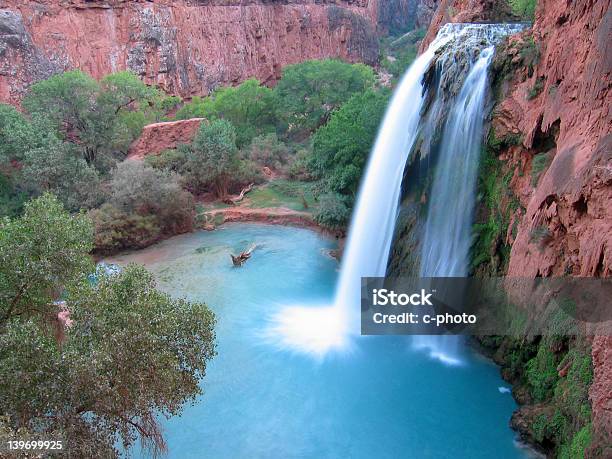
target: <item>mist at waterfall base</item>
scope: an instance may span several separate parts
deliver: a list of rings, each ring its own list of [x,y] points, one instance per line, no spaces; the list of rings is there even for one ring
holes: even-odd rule
[[[206,302],[216,314],[217,355],[210,363],[201,384],[204,393],[179,416],[160,420],[170,459],[303,458],[407,458],[506,459],[524,458],[527,454],[515,441],[515,435],[507,424],[516,405],[496,366],[475,354],[468,354],[460,368],[442,365],[413,350],[407,336],[378,337],[364,340],[349,353],[333,353],[320,361],[308,355],[281,350],[264,336],[268,314],[282,309],[284,304],[328,304],[332,301],[338,274],[338,264],[327,252],[336,246],[335,241],[307,229],[256,224],[236,223],[224,225],[214,232],[201,231],[172,238],[152,247],[114,260],[122,265],[131,262],[145,263],[162,289],[174,296]],[[256,243],[257,247],[249,261],[241,268],[233,268],[229,255]],[[137,445],[132,452],[135,457],[151,457]]]
[[[431,118],[423,115],[423,105],[427,95],[423,77],[441,49],[444,56],[435,63],[441,76],[449,65],[457,67],[454,55],[459,51],[471,54],[469,69],[458,96],[449,102],[451,110],[444,127],[440,149],[440,156],[429,201],[428,215],[422,248],[420,273],[421,277],[459,277],[467,275],[479,154],[481,145],[488,83],[487,74],[496,43],[505,35],[521,30],[522,25],[506,24],[446,24],[430,46],[410,67],[395,91],[377,137],[360,189],[350,227],[334,301],[331,306],[295,305],[281,310],[270,319],[269,338],[284,349],[323,358],[331,352],[348,352],[354,349],[359,332],[361,277],[385,277],[396,222],[404,168],[419,133],[423,130],[434,131]],[[414,348],[427,350],[430,356],[452,366],[462,364],[460,338],[451,336],[420,336],[413,339]],[[448,109],[437,99],[431,112]]]

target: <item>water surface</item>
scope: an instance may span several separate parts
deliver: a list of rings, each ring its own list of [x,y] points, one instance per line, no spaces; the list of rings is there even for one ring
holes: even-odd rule
[[[257,224],[230,224],[214,232],[199,232],[174,238],[140,252],[115,258],[116,263],[143,262],[155,274],[162,288],[174,295],[206,301],[217,315],[218,355],[211,363],[203,383],[204,394],[195,405],[186,407],[183,415],[163,422],[170,458],[238,459],[243,458],[518,458],[527,456],[517,445],[508,423],[515,404],[510,394],[499,390],[507,385],[501,380],[497,366],[474,354],[465,355],[463,366],[446,366],[413,349],[409,340],[402,337],[370,337],[358,339],[351,352],[318,359],[281,350],[265,337],[269,317],[288,305],[325,305],[333,301],[338,265],[327,253],[336,243],[310,230]],[[243,268],[233,268],[229,255],[248,248],[253,242],[258,246]]]

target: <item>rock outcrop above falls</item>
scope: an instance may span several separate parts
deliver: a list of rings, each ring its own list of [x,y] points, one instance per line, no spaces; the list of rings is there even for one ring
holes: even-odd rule
[[[222,0],[5,0],[0,3],[0,101],[15,103],[19,101],[30,84],[60,71],[78,68],[98,78],[113,72],[127,69],[136,73],[146,82],[160,85],[168,92],[184,96],[207,93],[219,85],[235,84],[253,76],[269,84],[279,78],[283,66],[313,58],[338,57],[349,61],[373,64],[378,60],[378,33],[415,24],[426,27],[433,13],[437,0]]]

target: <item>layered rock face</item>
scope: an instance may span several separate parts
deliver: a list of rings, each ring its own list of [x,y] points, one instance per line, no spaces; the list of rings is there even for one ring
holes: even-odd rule
[[[40,0],[36,1],[0,0],[0,101],[18,102],[29,84],[59,71],[78,68],[97,78],[116,71],[128,69],[142,77],[144,81],[161,85],[168,92],[185,96],[206,93],[218,85],[233,84],[253,76],[269,84],[278,78],[284,65],[312,58],[338,57],[351,61],[374,63],[378,56],[378,0],[372,0],[124,0]]]
[[[609,277],[612,273],[612,120],[610,91],[612,67],[612,13],[610,0],[579,0],[571,2],[539,0],[533,29],[512,38],[505,48],[508,75],[501,75],[500,97],[492,116],[492,131],[498,139],[519,139],[503,145],[500,157],[513,174],[509,182],[510,192],[520,203],[511,218],[505,244],[512,246],[507,275],[516,277],[575,276]],[[595,336],[592,345],[594,379],[589,392],[593,413],[593,429],[603,439],[612,434],[612,394],[609,389],[612,372],[609,362],[612,344],[609,337]],[[427,46],[443,23],[453,22],[497,20],[510,17],[497,0],[442,0],[423,44]],[[529,66],[523,65],[527,54],[531,54]]]
[[[404,31],[407,29],[418,29],[428,27],[436,10],[439,0],[379,0],[377,13],[378,17],[378,25],[389,31]]]
[[[142,159],[148,155],[155,155],[167,150],[176,148],[181,144],[188,144],[192,142],[204,118],[193,118],[191,119],[156,123],[145,126],[140,136],[130,147],[128,155],[128,159]]]

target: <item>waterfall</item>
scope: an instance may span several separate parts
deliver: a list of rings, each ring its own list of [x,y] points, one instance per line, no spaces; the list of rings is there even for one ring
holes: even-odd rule
[[[467,77],[457,99],[454,103],[443,133],[439,157],[432,188],[421,253],[420,277],[463,277],[468,275],[468,263],[475,198],[478,164],[482,140],[487,84],[487,71],[495,48],[491,46],[483,50]],[[449,364],[460,364],[461,336],[418,336],[413,339],[415,347],[428,350],[431,356]]]
[[[487,69],[493,54],[493,44],[503,36],[521,29],[516,25],[446,24],[425,53],[416,59],[403,78],[395,92],[382,124],[363,178],[351,223],[334,303],[331,307],[287,307],[273,317],[269,334],[280,347],[320,356],[331,350],[346,350],[351,348],[351,337],[359,333],[361,277],[381,277],[385,275],[396,222],[405,166],[419,133],[432,132],[433,112],[440,113],[450,112],[444,130],[440,158],[430,202],[423,249],[421,276],[466,276],[476,175],[482,132]],[[440,79],[435,102],[423,113],[429,89],[425,86],[424,77],[435,60]],[[438,340],[434,338],[419,344],[430,349],[438,346]],[[452,96],[451,87],[461,87],[458,96]]]

